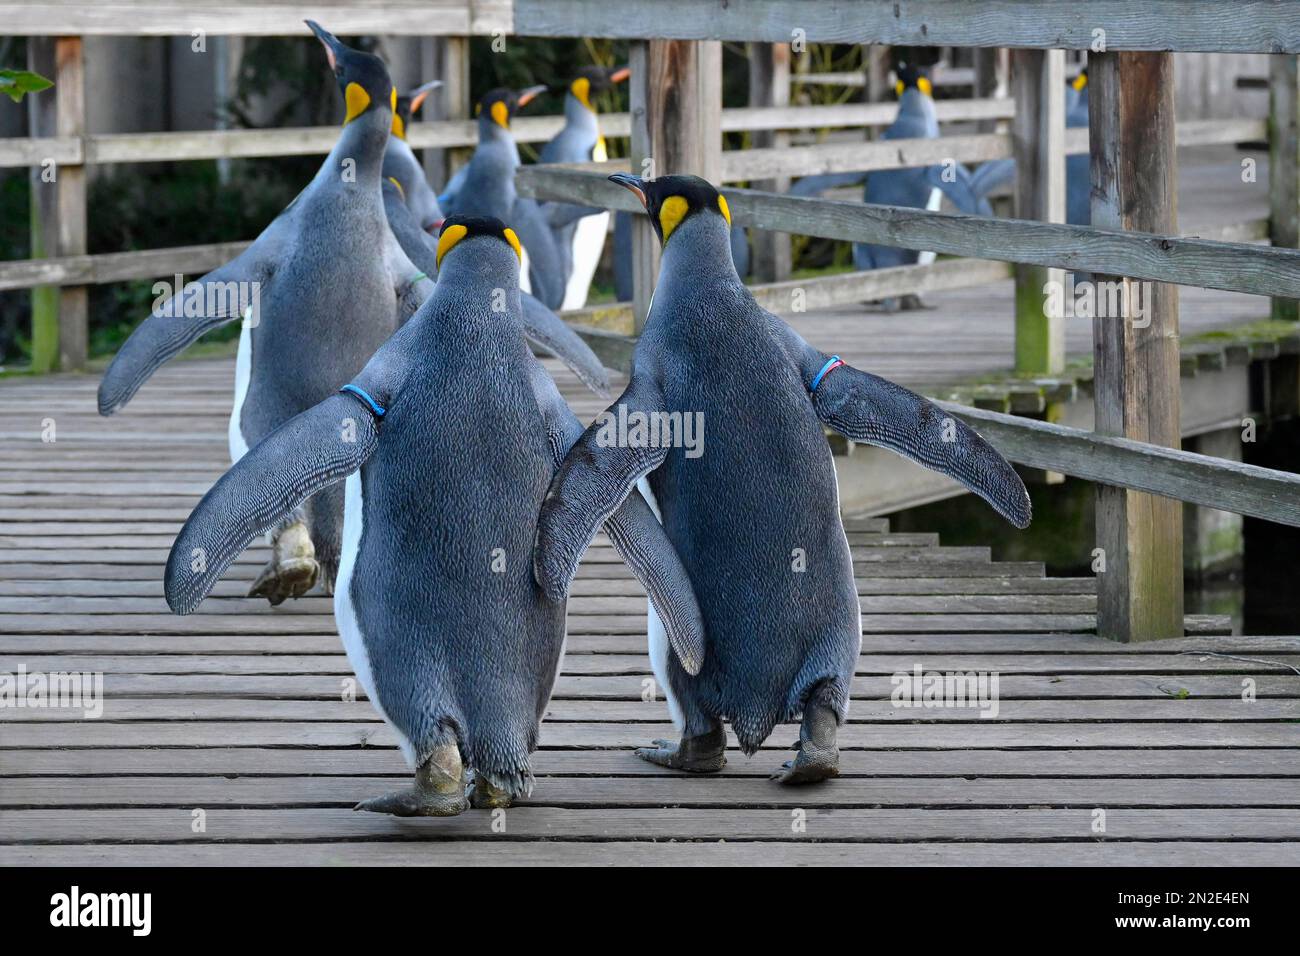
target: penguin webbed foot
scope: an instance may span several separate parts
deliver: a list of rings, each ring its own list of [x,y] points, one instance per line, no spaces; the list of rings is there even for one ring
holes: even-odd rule
[[[477,809],[487,809],[510,808],[512,801],[512,794],[507,790],[496,786],[481,773],[476,773],[474,777],[474,784],[469,796],[470,805]]]
[[[353,809],[387,814],[404,817],[423,816],[453,816],[461,813],[469,806],[465,770],[456,744],[447,744],[435,748],[431,754],[416,771],[414,784],[410,787],[359,802]]]
[[[289,598],[301,597],[313,588],[321,577],[321,566],[317,560],[314,546],[305,524],[296,522],[283,528],[275,536],[272,548],[272,557],[252,584],[248,593],[250,597],[265,597],[272,606],[277,606]]]
[[[652,747],[636,748],[636,756],[651,763],[672,769],[695,773],[708,773],[721,771],[726,765],[726,739],[725,732],[720,723],[714,730],[692,737],[685,737],[677,744],[665,739],[654,739]]]
[[[800,740],[794,745],[799,749],[794,759],[786,762],[771,775],[771,779],[786,785],[816,783],[839,775],[839,753],[836,741],[838,722],[837,710],[827,698],[830,694],[823,686],[806,706],[800,732]]]

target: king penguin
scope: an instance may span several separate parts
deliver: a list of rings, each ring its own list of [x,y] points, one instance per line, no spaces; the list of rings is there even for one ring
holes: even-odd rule
[[[682,736],[679,743],[660,741],[636,753],[650,762],[681,770],[716,771],[725,764],[724,720],[729,720],[744,753],[752,754],[780,721],[802,720],[798,754],[773,776],[784,783],[813,782],[837,773],[836,729],[846,714],[860,643],[860,612],[850,551],[839,513],[835,470],[823,427],[829,426],[852,440],[886,447],[963,483],[1019,528],[1029,524],[1031,501],[1013,468],[970,428],[920,396],[812,348],[783,321],[758,306],[731,266],[728,203],[710,184],[694,176],[668,176],[649,181],[618,173],[610,178],[640,196],[662,243],[661,269],[649,316],[635,350],[630,383],[617,401],[620,414],[699,414],[708,429],[693,458],[681,447],[615,447],[595,424],[582,434],[553,481],[539,519],[536,577],[553,597],[562,596],[601,518],[639,485],[688,571],[704,617],[705,651],[701,672],[693,677],[672,660],[653,608],[648,619],[651,665]]]
[[[177,293],[140,324],[115,356],[98,388],[99,412],[107,416],[124,406],[154,370],[208,330],[243,316],[229,434],[231,460],[237,461],[285,421],[319,402],[352,377],[427,294],[428,282],[409,261],[386,224],[379,183],[396,93],[380,58],[347,47],[313,21],[307,23],[319,38],[346,102],[346,116],[340,138],[312,181],[240,256]],[[304,593],[320,582],[326,590],[332,587],[339,561],[343,512],[341,496],[333,489],[307,501],[271,530],[273,556],[249,591],[275,604]]]
[[[582,338],[557,315],[528,293],[521,293],[523,329],[529,340],[558,357],[589,389],[602,398],[610,396],[608,375],[600,360]],[[404,200],[402,185],[393,177],[382,184],[385,210],[390,228],[403,250],[414,265],[430,278],[436,276],[436,245],[429,235],[418,226],[413,213]]]
[[[439,199],[446,215],[467,215],[496,218],[511,224],[522,242],[525,254],[522,282],[523,291],[531,293],[549,309],[560,309],[564,298],[564,284],[560,254],[545,213],[535,200],[518,196],[513,179],[521,160],[509,125],[514,114],[548,88],[541,84],[520,91],[498,88],[488,92],[476,106],[479,142],[469,162],[453,178]]]
[[[975,193],[970,172],[963,164],[955,164],[860,173],[844,173],[807,177],[793,185],[792,195],[815,196],[827,189],[855,184],[865,180],[864,202],[939,211],[944,195],[964,214],[992,215],[987,201]],[[932,94],[932,84],[924,68],[901,62],[897,67],[895,91],[899,98],[898,112],[894,122],[881,134],[883,140],[937,138],[940,132]],[[934,253],[857,242],[852,249],[855,269],[866,270],[914,264],[928,264],[935,259]],[[903,297],[904,307],[919,307],[920,301],[915,295]]]
[[[422,230],[434,229],[444,218],[435,193],[429,184],[422,166],[407,141],[407,133],[413,114],[419,111],[429,93],[443,84],[436,79],[397,97],[393,115],[391,134],[385,153],[382,169],[383,178],[397,181],[402,191],[402,196]]]
[[[343,556],[333,608],[350,663],[373,705],[392,728],[415,775],[413,787],[359,803],[357,808],[400,815],[450,815],[463,811],[471,773],[474,805],[500,807],[532,787],[530,757],[565,648],[565,601],[548,598],[533,577],[533,550],[539,508],[555,470],[582,428],[520,335],[519,267],[519,239],[498,220],[451,216],[443,226],[437,253],[441,275],[432,296],[341,390],[282,425],[228,471],[198,504],[173,546],[166,569],[165,595],[173,612],[191,613],[250,539],[309,495],[344,480],[346,504]],[[644,501],[635,496],[603,516],[605,529],[662,614],[683,671],[697,673],[703,661],[702,616],[683,565]],[[196,567],[190,555],[202,552],[207,563]],[[493,307],[504,289],[506,308]]]
[[[605,140],[601,134],[597,110],[592,98],[628,78],[630,71],[626,66],[611,68],[592,66],[583,68],[568,85],[564,101],[565,123],[560,132],[542,148],[539,160],[544,163],[605,162],[608,158]],[[602,211],[553,228],[557,249],[561,259],[561,271],[566,283],[562,309],[577,309],[585,306],[591,283],[602,254],[609,226],[610,212]]]

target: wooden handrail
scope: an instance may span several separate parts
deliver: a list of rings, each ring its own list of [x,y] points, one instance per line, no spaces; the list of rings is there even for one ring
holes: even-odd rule
[[[723,189],[735,220],[763,229],[957,255],[1030,264],[1261,295],[1300,297],[1300,251],[1210,240],[1153,235],[1058,224],[961,215],[910,208],[779,195],[736,189]],[[627,191],[596,174],[545,166],[522,167],[517,175],[518,188],[524,195],[641,213],[639,202]]]

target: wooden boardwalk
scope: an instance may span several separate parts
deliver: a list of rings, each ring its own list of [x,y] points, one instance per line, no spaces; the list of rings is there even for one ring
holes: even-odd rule
[[[349,671],[326,598],[306,598],[273,611],[242,594],[266,555],[260,546],[243,555],[198,615],[173,618],[161,598],[161,568],[178,525],[227,464],[225,432],[233,376],[229,360],[179,361],[163,369],[121,416],[104,421],[94,413],[94,377],[52,376],[0,385],[0,673],[102,672],[105,711],[94,721],[73,710],[0,708],[0,863],[347,864],[613,863],[617,864],[780,863],[989,864],[1300,864],[1300,639],[1204,637],[1124,648],[1090,636],[1095,600],[1092,580],[1045,578],[1040,564],[991,562],[987,548],[945,548],[930,534],[891,534],[881,519],[849,522],[864,614],[864,641],[849,724],[841,731],[843,777],[820,787],[784,789],[765,778],[787,756],[797,728],[782,727],[752,761],[734,750],[723,775],[678,776],[635,759],[630,748],[673,733],[662,701],[645,701],[644,599],[637,583],[600,539],[586,557],[570,603],[568,656],[543,728],[536,793],[499,819],[475,810],[453,819],[402,820],[351,811],[357,800],[400,785],[407,772],[390,733],[365,700],[345,700]],[[900,709],[891,704],[891,676],[919,666],[928,671],[990,671],[1000,675],[998,716],[967,708]],[[565,377],[565,390],[579,413],[590,418],[600,406]],[[1253,679],[1257,700],[1243,700],[1244,679]]]

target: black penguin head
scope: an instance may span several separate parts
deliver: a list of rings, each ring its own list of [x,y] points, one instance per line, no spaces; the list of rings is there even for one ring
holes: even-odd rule
[[[513,230],[497,218],[453,215],[444,220],[442,225],[437,248],[435,265],[440,269],[444,258],[452,249],[467,239],[482,236],[489,237],[502,241],[510,246],[521,263],[522,261],[522,250],[519,239]]]
[[[393,116],[392,134],[401,139],[406,139],[406,132],[413,114],[419,110],[429,93],[442,85],[442,81],[434,80],[396,97]]]
[[[323,44],[329,64],[344,95],[346,105],[345,126],[371,109],[386,109],[394,112],[396,105],[396,92],[383,61],[377,56],[348,47],[314,21],[306,20],[307,24]]]
[[[931,81],[928,76],[926,68],[900,62],[895,72],[897,78],[895,86],[896,94],[901,97],[906,89],[915,89],[927,96],[932,96],[933,90]]]
[[[567,92],[572,95],[589,110],[596,112],[592,99],[630,76],[630,70],[628,66],[612,67],[590,66],[582,68],[568,85]]]
[[[484,95],[476,106],[476,114],[481,120],[488,120],[504,129],[508,129],[511,117],[520,109],[529,103],[539,94],[549,89],[544,85],[539,85],[516,91],[506,88],[496,88]]]
[[[730,228],[731,218],[726,199],[707,181],[699,177],[687,175],[664,176],[651,180],[643,180],[629,174],[619,173],[610,176],[609,180],[627,188],[640,198],[661,241],[664,245],[680,224],[689,217],[697,214],[721,216]]]

